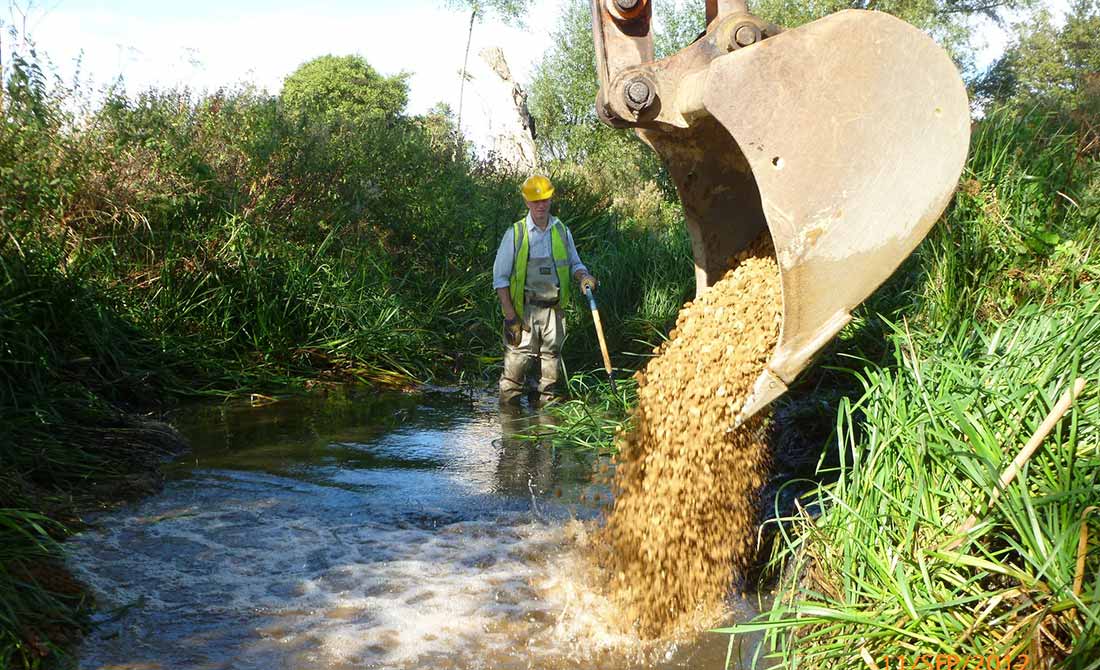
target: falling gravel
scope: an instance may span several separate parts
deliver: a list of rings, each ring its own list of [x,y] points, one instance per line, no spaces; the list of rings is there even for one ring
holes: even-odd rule
[[[720,617],[735,576],[751,557],[759,491],[765,480],[768,456],[761,414],[733,430],[734,419],[778,340],[782,299],[778,270],[769,244],[759,242],[740,254],[725,276],[680,312],[675,328],[643,372],[638,373],[638,402],[633,430],[621,436],[619,462],[613,482],[615,497],[595,547],[608,595],[639,636],[651,639],[711,625]]]

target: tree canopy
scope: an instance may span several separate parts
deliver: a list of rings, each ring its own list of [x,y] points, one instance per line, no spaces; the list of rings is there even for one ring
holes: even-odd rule
[[[483,17],[490,14],[495,15],[506,23],[520,26],[523,22],[523,16],[527,3],[523,0],[444,0],[444,4],[452,8],[468,10],[476,17]]]
[[[360,56],[340,56],[326,55],[306,62],[285,79],[280,99],[291,117],[331,123],[338,122],[363,122],[395,116],[404,112],[408,98],[408,75],[404,73],[389,77],[382,76]]]
[[[985,104],[1007,103],[1022,106],[1042,105],[1072,110],[1094,105],[1100,100],[1100,13],[1100,0],[1075,0],[1062,26],[1056,27],[1049,11],[1042,9],[1029,19],[1014,25],[1018,38],[978,81],[975,88],[976,96]]]

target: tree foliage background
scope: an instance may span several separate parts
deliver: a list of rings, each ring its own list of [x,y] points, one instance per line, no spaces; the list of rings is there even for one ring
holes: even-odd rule
[[[1100,0],[1077,0],[1071,4],[1063,25],[1056,25],[1049,10],[1043,7],[1026,19],[1012,25],[1018,38],[992,66],[977,80],[975,90],[980,99],[987,105],[1007,103],[1019,107],[1038,105],[1087,113],[1095,120],[1100,112],[1096,104],[1100,96]]]
[[[292,117],[299,119],[316,119],[331,122],[342,120],[361,123],[394,116],[403,112],[408,100],[407,74],[386,77],[381,75],[360,56],[351,55],[343,56],[326,55],[312,60],[302,65],[285,79],[280,98],[283,106]]]

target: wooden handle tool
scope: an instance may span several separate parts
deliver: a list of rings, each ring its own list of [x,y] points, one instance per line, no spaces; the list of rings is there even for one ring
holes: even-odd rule
[[[610,383],[613,392],[617,393],[617,387],[614,376],[598,309],[594,295],[594,290],[590,289],[586,293],[595,326],[604,364]]]

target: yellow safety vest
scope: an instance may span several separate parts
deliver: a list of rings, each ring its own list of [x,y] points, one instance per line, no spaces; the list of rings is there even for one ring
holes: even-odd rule
[[[510,280],[510,294],[514,308],[519,319],[523,319],[524,289],[526,284],[527,266],[529,254],[529,241],[526,229],[526,219],[522,219],[513,224],[514,257],[512,274]],[[556,221],[551,227],[551,250],[557,274],[559,286],[559,304],[568,304],[571,297],[570,268],[565,242],[566,236],[564,226],[560,221]]]

